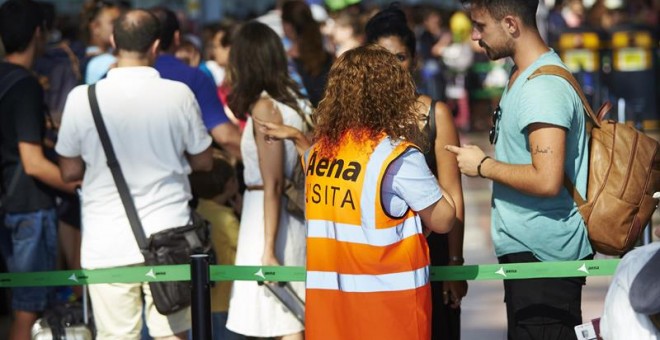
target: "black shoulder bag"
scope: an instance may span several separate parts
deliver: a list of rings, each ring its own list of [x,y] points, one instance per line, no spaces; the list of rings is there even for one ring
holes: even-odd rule
[[[188,264],[192,254],[209,254],[210,262],[214,264],[215,254],[212,247],[209,231],[209,223],[198,215],[192,209],[191,220],[186,226],[172,228],[153,234],[147,239],[133,200],[115,154],[98,105],[95,90],[95,84],[88,87],[88,96],[93,117],[107,160],[133,232],[144,258],[146,266]],[[191,305],[191,290],[189,281],[172,281],[170,282],[149,282],[154,303],[159,313],[166,315],[174,313]]]

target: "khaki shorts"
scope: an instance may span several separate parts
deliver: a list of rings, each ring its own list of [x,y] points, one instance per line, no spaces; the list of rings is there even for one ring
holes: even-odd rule
[[[89,285],[89,289],[93,312],[94,320],[97,330],[97,340],[112,339],[134,339],[139,340],[142,326],[143,300],[142,296],[144,291],[144,313],[150,336],[155,337],[171,336],[189,330],[191,325],[190,307],[167,316],[158,313],[153,302],[148,282],[142,283],[127,283],[95,284]]]

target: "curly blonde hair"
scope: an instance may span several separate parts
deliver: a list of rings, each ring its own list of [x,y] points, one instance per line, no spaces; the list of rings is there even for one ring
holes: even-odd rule
[[[418,127],[418,115],[416,111],[417,99],[416,89],[409,71],[403,68],[393,54],[378,45],[369,45],[350,50],[341,55],[333,65],[329,73],[324,99],[320,102],[315,114],[316,121],[315,136],[320,152],[328,156],[334,155],[343,138],[350,136],[358,142],[372,141],[376,143],[383,132],[394,140],[404,139],[416,144],[422,149],[427,149],[428,141]]]

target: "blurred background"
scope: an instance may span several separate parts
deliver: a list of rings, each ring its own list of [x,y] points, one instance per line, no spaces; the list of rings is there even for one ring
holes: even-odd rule
[[[595,110],[607,99],[615,105],[610,118],[624,120],[648,132],[659,130],[658,115],[658,61],[660,57],[658,38],[658,14],[660,10],[660,0],[541,0],[537,16],[539,28],[548,43],[556,50],[578,79]],[[479,131],[488,129],[488,117],[498,100],[510,66],[507,60],[489,61],[476,45],[469,41],[471,23],[459,0],[404,0],[399,2],[407,13],[410,24],[418,36],[416,77],[420,92],[448,102],[454,110],[457,125],[463,131]],[[269,15],[277,9],[278,0],[130,0],[114,1],[105,2],[122,3],[129,7],[142,8],[163,5],[177,12],[182,24],[182,33],[204,53],[206,42],[204,35],[206,28],[219,22],[239,22]],[[327,42],[326,49],[333,50],[337,45],[337,31],[350,23],[347,18],[356,20],[356,27],[366,22],[374,12],[393,1],[387,0],[307,0]],[[53,8],[52,40],[63,39],[75,40],[80,38],[80,19],[84,6],[89,0],[43,0]],[[352,33],[359,42],[361,33],[357,27]]]

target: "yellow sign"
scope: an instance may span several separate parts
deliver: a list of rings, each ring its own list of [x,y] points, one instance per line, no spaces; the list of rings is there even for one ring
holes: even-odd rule
[[[575,73],[580,71],[593,72],[598,71],[600,65],[599,64],[598,56],[597,52],[587,49],[577,49],[573,50],[567,50],[562,53],[562,59],[571,72]]]
[[[628,72],[649,70],[651,67],[651,55],[649,49],[640,48],[636,48],[621,48],[613,51],[613,55],[614,69],[618,71]]]
[[[653,44],[653,40],[651,36],[650,32],[642,31],[622,31],[613,33],[612,38],[612,48],[616,49],[628,47],[633,47],[652,48]]]
[[[597,33],[593,32],[581,32],[579,33],[564,33],[560,35],[559,42],[559,46],[560,50],[566,50],[583,48],[592,49],[600,49],[600,40]]]

